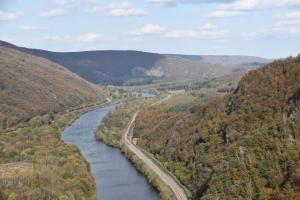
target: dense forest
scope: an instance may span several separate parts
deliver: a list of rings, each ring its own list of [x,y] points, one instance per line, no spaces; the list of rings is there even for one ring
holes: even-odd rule
[[[48,114],[47,115],[34,117],[20,128],[5,132],[1,132],[0,137],[0,200],[39,200],[44,199],[67,200],[96,200],[96,195],[94,178],[91,176],[89,164],[85,160],[76,146],[66,144],[60,139],[60,135],[64,127],[81,114],[83,110],[65,114],[57,115],[53,116]]]
[[[299,158],[300,144],[300,55],[299,57],[276,61],[259,69],[250,72],[244,76],[233,93],[215,99],[206,104],[197,105],[187,109],[175,110],[166,105],[144,108],[138,117],[133,134],[138,138],[138,144],[153,154],[191,190],[195,199],[297,199],[300,195],[300,163]]]

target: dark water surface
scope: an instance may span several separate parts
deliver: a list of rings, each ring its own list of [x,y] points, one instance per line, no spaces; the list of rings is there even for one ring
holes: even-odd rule
[[[91,165],[92,174],[95,178],[96,182],[97,196],[99,200],[158,200],[159,198],[158,192],[146,181],[145,177],[138,172],[135,168],[124,156],[119,150],[108,146],[103,143],[96,140],[94,133],[104,117],[115,107],[112,106],[97,109],[84,114],[71,125],[65,129],[62,135],[62,139],[67,143],[76,145],[87,160]]]

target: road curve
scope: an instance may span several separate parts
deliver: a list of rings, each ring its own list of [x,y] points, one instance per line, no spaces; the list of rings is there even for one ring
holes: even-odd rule
[[[174,193],[177,199],[178,200],[188,200],[188,199],[185,192],[182,188],[171,176],[166,173],[158,166],[146,155],[131,142],[131,138],[129,137],[132,126],[134,123],[139,112],[138,110],[134,115],[122,137],[122,140],[126,147],[153,170],[161,179],[165,184],[169,186]],[[172,95],[168,95],[167,97],[153,104],[152,105],[152,106],[162,102],[170,98],[171,96]]]

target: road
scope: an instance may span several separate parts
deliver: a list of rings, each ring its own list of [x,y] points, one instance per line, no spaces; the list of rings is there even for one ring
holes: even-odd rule
[[[174,193],[177,199],[178,200],[186,200],[188,199],[186,195],[184,190],[182,188],[171,176],[166,173],[158,166],[146,155],[131,142],[131,138],[129,137],[131,129],[134,123],[139,112],[140,111],[137,111],[132,118],[131,122],[129,123],[128,127],[124,133],[122,138],[123,142],[127,148],[152,169],[161,179],[165,184],[169,186]],[[169,95],[163,99],[158,101],[151,105],[153,106],[159,104],[168,99],[172,97]]]
[[[162,99],[157,101],[150,105],[153,106],[160,104],[165,101],[171,98],[172,95],[170,94],[168,94],[168,96]]]

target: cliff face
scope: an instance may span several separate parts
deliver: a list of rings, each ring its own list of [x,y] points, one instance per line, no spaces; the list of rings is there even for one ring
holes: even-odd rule
[[[215,100],[206,105],[196,106],[185,112],[172,113],[160,108],[148,108],[142,112],[138,119],[135,132],[140,139],[140,145],[153,153],[186,185],[191,189],[196,198],[207,199],[215,198],[228,199],[296,199],[300,194],[300,164],[299,160],[300,148],[300,57],[297,57],[271,63],[260,69],[249,72],[240,82],[234,93]]]

